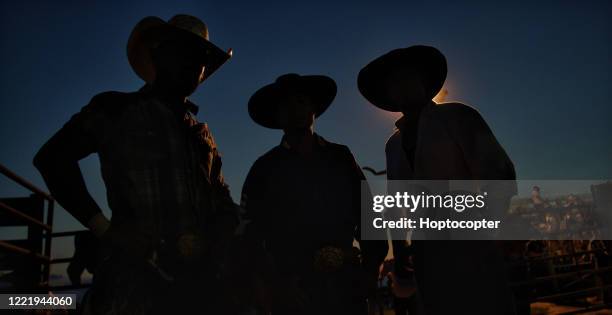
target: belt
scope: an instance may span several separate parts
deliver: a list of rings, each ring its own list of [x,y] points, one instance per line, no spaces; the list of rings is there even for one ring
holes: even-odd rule
[[[358,257],[358,253],[353,250],[353,248],[343,248],[332,246],[326,246],[317,250],[314,255],[314,259],[313,266],[315,271],[322,272],[334,272],[340,270],[343,266],[358,263],[359,259]]]

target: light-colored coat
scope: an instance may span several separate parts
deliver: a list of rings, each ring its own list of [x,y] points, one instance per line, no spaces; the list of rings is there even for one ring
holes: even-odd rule
[[[420,180],[515,180],[514,165],[480,114],[472,107],[460,103],[430,104],[424,108],[419,117],[416,142],[402,144],[401,122],[397,124],[399,128],[391,137],[386,145],[388,179]],[[415,241],[415,266],[419,287],[427,315],[448,314],[514,314],[514,301],[507,283],[505,266],[502,255],[496,243],[489,241],[428,241]],[[405,152],[414,152],[414,166],[410,164]]]

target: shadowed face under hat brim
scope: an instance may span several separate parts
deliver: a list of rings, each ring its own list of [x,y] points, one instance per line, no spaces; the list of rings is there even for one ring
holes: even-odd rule
[[[252,95],[248,104],[248,110],[251,117],[255,122],[262,126],[273,129],[282,129],[277,120],[277,109],[281,106],[285,105],[286,97],[289,93],[295,93],[306,96],[310,101],[314,107],[315,117],[319,117],[331,104],[336,96],[337,88],[335,81],[329,77],[320,75],[300,76],[296,76],[295,81],[288,84],[280,84],[277,82],[264,86]]]
[[[202,56],[206,64],[204,76],[208,78],[228,60],[231,58],[231,52],[226,52],[221,49],[206,39],[186,30],[176,27],[157,17],[146,17],[137,24],[132,32],[128,41],[127,51],[130,64],[137,75],[147,83],[151,83],[155,78],[155,71],[151,55],[151,50],[156,47],[162,42],[172,40],[183,40],[194,44],[195,48],[202,51]]]
[[[397,112],[401,111],[401,104],[395,104],[389,96],[386,86],[388,79],[392,72],[398,69],[408,69],[419,75],[424,86],[426,95],[429,99],[433,99],[443,86],[447,73],[447,66],[445,57],[440,51],[433,47],[425,46],[411,46],[411,47],[393,50],[386,54],[372,61],[361,70],[358,77],[358,87],[362,95],[371,103],[377,107],[387,111]]]

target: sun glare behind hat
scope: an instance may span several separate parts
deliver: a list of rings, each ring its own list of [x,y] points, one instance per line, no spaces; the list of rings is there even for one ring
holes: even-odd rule
[[[447,73],[447,66],[446,59],[442,53],[437,49],[430,46],[416,45],[405,48],[395,49],[377,58],[365,66],[360,72],[358,78],[358,87],[362,95],[372,104],[384,110],[395,112],[400,111],[401,104],[396,104],[388,97],[386,87],[388,77],[393,70],[400,68],[408,69],[417,73],[421,78],[429,99],[433,99],[443,86]]]

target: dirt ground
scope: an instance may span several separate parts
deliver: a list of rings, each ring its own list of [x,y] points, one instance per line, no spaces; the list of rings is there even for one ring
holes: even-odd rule
[[[531,315],[546,315],[561,314],[579,310],[582,308],[576,307],[556,305],[552,303],[545,303],[541,302],[539,303],[535,303],[531,304]],[[602,310],[596,310],[596,311],[580,313],[580,314],[591,315],[612,315],[612,310],[608,309],[604,309]]]
[[[531,306],[531,315],[549,315],[562,314],[574,311],[580,310],[581,309],[576,307],[564,306],[556,305],[552,303],[533,303]],[[608,309],[589,312],[581,313],[579,314],[583,315],[612,315],[612,310]],[[393,310],[385,310],[385,315],[395,315]]]

